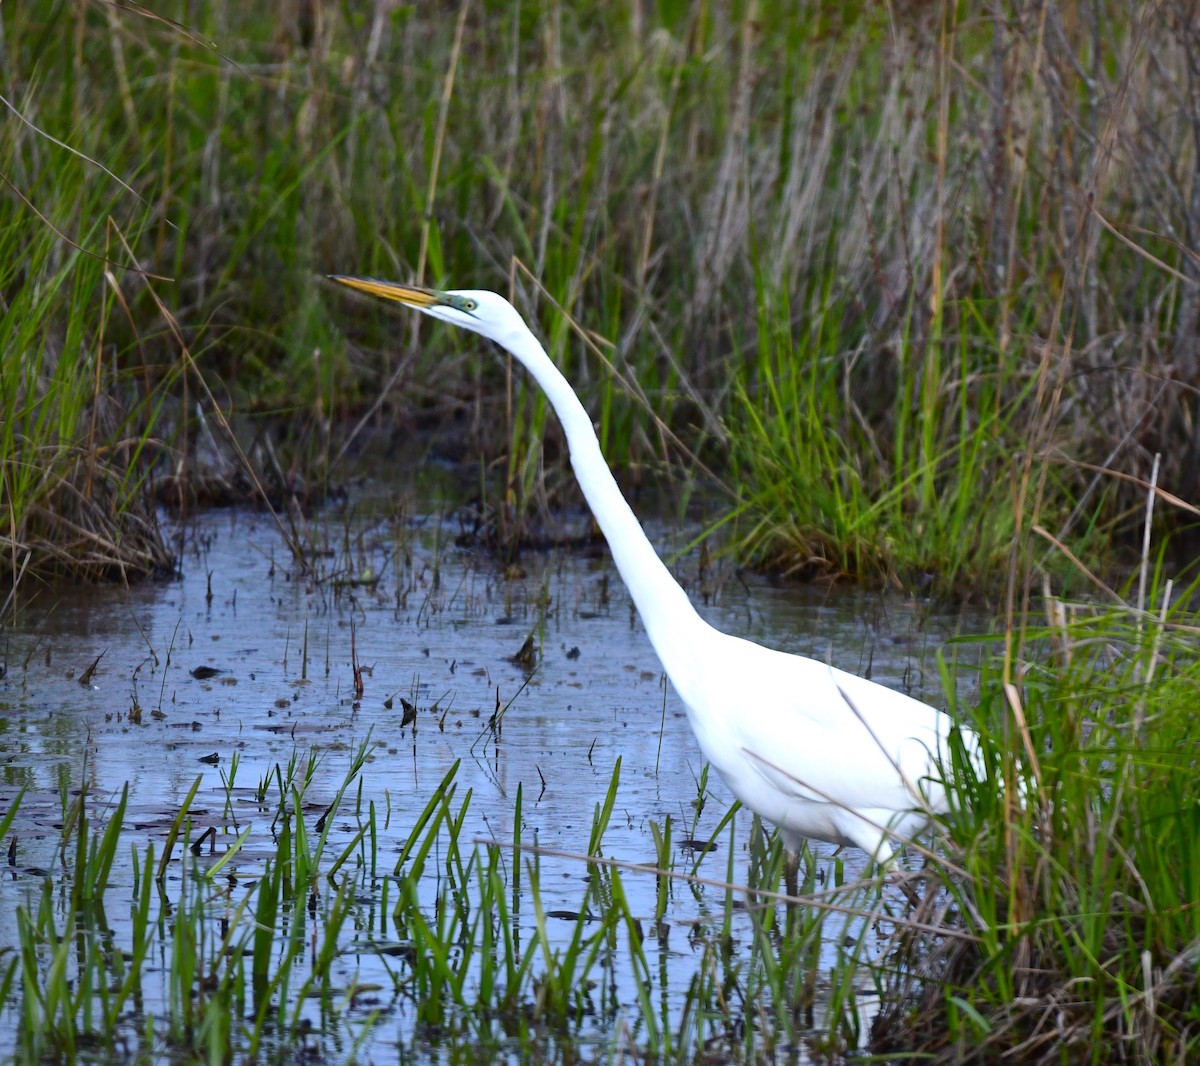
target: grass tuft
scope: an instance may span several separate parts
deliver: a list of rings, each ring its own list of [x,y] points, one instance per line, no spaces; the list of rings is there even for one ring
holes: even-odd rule
[[[983,767],[958,765],[950,849],[916,925],[899,933],[883,982],[885,1005],[872,1034],[876,1050],[911,1049],[936,1062],[985,1062],[1001,1056],[1034,1062],[1181,1062],[1199,1054],[1200,920],[1195,904],[1200,892],[1199,731],[1194,710],[1200,675],[1194,652],[1194,627],[1167,590],[1162,616],[1152,620],[1136,610],[1105,610],[1093,604],[1051,601],[1047,626],[1025,633],[1034,661],[1014,687],[995,674],[984,678],[976,719],[992,754]]]

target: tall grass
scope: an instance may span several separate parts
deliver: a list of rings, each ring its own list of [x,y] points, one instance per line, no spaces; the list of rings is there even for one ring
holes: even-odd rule
[[[1194,585],[1177,599],[1169,581],[1158,584],[1144,608],[1118,601],[1110,606],[1050,599],[1045,626],[1028,629],[1013,652],[1035,662],[1006,679],[1002,667],[983,679],[980,707],[971,714],[997,757],[982,766],[956,765],[951,842],[913,925],[899,931],[875,977],[884,989],[884,1009],[874,1025],[874,1047],[880,1051],[902,1049],[937,1062],[989,1062],[1001,1057],[1027,1062],[1166,1063],[1191,1061],[1200,1051],[1200,818],[1200,730],[1194,708],[1200,683],[1193,618],[1181,605],[1196,594]]]
[[[1012,562],[1001,545],[1015,534],[1026,562],[1042,554],[1002,493],[1013,466],[1038,474],[1042,526],[1099,569],[1120,551],[1153,453],[1163,454],[1162,482],[1185,500],[1196,496],[1195,340],[1200,272],[1188,250],[1198,232],[1188,71],[1200,45],[1185,5],[883,6],[748,2],[581,9],[552,0],[440,10],[300,7],[283,17],[259,4],[167,5],[153,14],[98,4],[21,6],[3,14],[7,98],[43,133],[12,120],[0,132],[6,175],[45,217],[100,252],[99,233],[46,191],[58,179],[89,191],[108,179],[48,139],[56,136],[122,176],[145,200],[108,186],[140,263],[176,279],[166,299],[226,416],[269,452],[285,487],[345,476],[345,462],[384,427],[440,426],[442,451],[479,457],[490,528],[508,542],[545,534],[555,504],[574,493],[555,425],[534,390],[476,357],[477,342],[343,303],[317,280],[327,270],[351,270],[438,284],[485,285],[511,293],[594,411],[608,455],[622,468],[701,463],[728,487],[744,554],[785,567],[881,576],[912,587],[998,585]],[[135,348],[118,343],[119,364],[166,368],[178,360],[154,302],[132,277],[122,284]],[[61,254],[65,246],[28,207],[8,199],[15,251],[37,234]],[[61,337],[73,312],[95,336],[99,309],[63,301],[47,308]],[[1163,530],[1190,524],[1188,514],[1161,514]],[[190,420],[194,406],[180,384],[172,390]]]
[[[969,371],[961,378],[944,381],[934,392],[897,402],[888,440],[863,412],[855,353],[845,358],[839,350],[839,307],[825,308],[799,339],[779,324],[790,320],[786,293],[761,294],[757,366],[737,389],[740,424],[730,449],[736,468],[743,472],[737,530],[742,550],[769,566],[810,577],[858,575],[945,594],[983,589],[1006,569],[1016,531],[1013,494],[1014,458],[1022,449],[1016,413],[1027,393],[1010,388],[1005,369]],[[915,358],[909,338],[899,340],[897,353],[901,362]],[[961,367],[980,360],[963,351]]]
[[[0,571],[17,580],[25,572],[128,578],[171,569],[172,559],[158,529],[146,478],[162,442],[154,437],[166,388],[174,375],[170,368],[155,368],[151,381],[112,349],[112,320],[122,315],[123,294],[103,260],[69,247],[46,227],[0,226],[0,290],[4,295],[4,314],[0,318],[0,532]],[[53,193],[56,203],[68,206],[81,227],[80,240],[105,250],[121,246],[105,237],[114,196],[80,180]]]
[[[2,21],[6,76],[1,90],[6,118],[0,130],[0,176],[7,188],[0,206],[0,533],[0,574],[15,586],[26,575],[129,579],[170,571],[175,563],[158,526],[153,475],[177,470],[173,427],[188,399],[177,349],[170,341],[150,286],[159,283],[164,238],[175,232],[162,212],[149,159],[163,146],[135,115],[122,42],[111,37],[112,50],[98,52],[96,38],[104,11],[66,13],[64,5],[48,5]]]

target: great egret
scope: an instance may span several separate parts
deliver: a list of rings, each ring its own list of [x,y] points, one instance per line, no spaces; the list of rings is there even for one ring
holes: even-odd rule
[[[654,549],[610,473],[587,411],[514,307],[500,295],[484,290],[438,291],[356,276],[330,275],[331,279],[351,288],[404,304],[497,342],[524,366],[544,391],[566,434],[573,470],[664,669],[682,701],[703,754],[741,803],[779,828],[788,854],[789,888],[793,888],[799,849],[805,837],[858,847],[883,865],[893,857],[892,840],[907,840],[927,825],[929,814],[948,810],[939,759],[946,757],[953,721],[945,714],[906,695],[806,657],[785,653],[718,631],[702,619]],[[963,733],[968,749],[974,748],[974,736]]]

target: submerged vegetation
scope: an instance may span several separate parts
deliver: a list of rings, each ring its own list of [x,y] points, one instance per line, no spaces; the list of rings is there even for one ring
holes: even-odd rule
[[[73,881],[65,901],[49,876],[16,912],[20,949],[0,970],[0,1000],[20,996],[22,1024],[8,1029],[17,1062],[143,1060],[167,1054],[189,1061],[293,1061],[351,1058],[387,1025],[401,1057],[423,1056],[453,1042],[479,1062],[489,1055],[524,1061],[571,1061],[570,1047],[586,1043],[640,1049],[665,1060],[689,1061],[700,1049],[748,1062],[798,1040],[810,1029],[821,956],[822,908],[789,923],[788,943],[781,943],[781,852],[755,827],[747,887],[700,877],[671,839],[671,823],[656,828],[658,863],[613,862],[602,857],[620,781],[619,762],[593,815],[589,852],[566,857],[586,873],[573,908],[546,913],[540,891],[545,850],[521,839],[522,794],[516,790],[513,840],[472,840],[464,828],[472,796],[458,791],[453,765],[390,859],[395,830],[383,808],[362,800],[361,775],[374,747],[366,741],[350,752],[350,767],[331,804],[312,804],[308,790],[330,773],[314,753],[279,765],[254,787],[256,813],[271,816],[273,847],[237,823],[238,800],[230,780],[218,829],[197,829],[212,813],[193,811],[199,779],[174,818],[161,854],[150,843],[123,865],[118,840],[127,826],[126,792],[93,828],[88,812],[98,804],[86,791],[63,799],[61,855]],[[721,903],[685,935],[695,962],[669,950],[668,898],[688,885],[705,885]],[[623,886],[635,877],[659,882],[656,914],[638,914]],[[112,922],[104,908],[128,897],[129,922]],[[872,911],[826,901],[822,906],[860,920]],[[759,903],[743,910],[740,893],[757,890]],[[21,808],[18,796],[0,829],[7,830]],[[673,969],[690,971],[691,982],[679,989]],[[862,884],[857,892],[878,898],[878,887]],[[616,1022],[626,1027],[615,1043],[608,1033]],[[630,981],[642,990],[628,1003]],[[1,1018],[17,1013],[0,1002]]]
[[[536,787],[474,794],[459,760],[426,777],[419,796],[405,796],[392,768],[406,757],[369,736],[291,755],[249,779],[237,749],[203,787],[198,776],[175,809],[115,790],[63,787],[57,803],[41,789],[5,783],[0,835],[9,851],[5,895],[20,901],[0,958],[0,1047],[17,1062],[145,1061],[163,1056],[209,1062],[376,1060],[391,1048],[406,1061],[442,1061],[456,1047],[467,1061],[622,1061],[631,1056],[674,1062],[850,1061],[862,1052],[940,1062],[1185,1063],[1200,1053],[1200,823],[1196,818],[1200,728],[1194,709],[1200,678],[1192,626],[1174,611],[1117,611],[1053,600],[1044,626],[1026,631],[1038,664],[1012,687],[1001,674],[984,674],[973,706],[955,708],[983,736],[984,760],[954,763],[953,811],[933,839],[911,846],[906,864],[916,907],[888,879],[845,877],[841,858],[805,852],[798,905],[784,907],[782,843],[754,821],[747,839],[701,774],[690,818],[645,818],[641,829],[624,832],[622,761],[601,771],[577,853],[539,844]],[[442,757],[444,709],[420,707],[421,746]],[[496,721],[484,725],[484,747],[504,748]]]
[[[956,766],[958,808],[930,853],[916,910],[878,882],[826,886],[834,910],[758,907],[780,883],[779,845],[754,834],[751,885],[730,886],[696,942],[703,962],[684,995],[668,994],[670,956],[657,921],[627,905],[626,878],[654,877],[664,900],[691,870],[656,823],[653,870],[593,864],[566,939],[547,935],[537,854],[519,835],[497,847],[462,836],[467,797],[446,777],[392,868],[382,863],[367,744],[357,750],[335,807],[349,823],[306,820],[300,760],[258,783],[273,833],[251,842],[232,818],[202,848],[185,802],[164,845],[124,850],[125,796],[99,817],[94,794],[63,791],[61,857],[16,916],[20,950],[0,956],[0,1014],[23,1062],[170,1055],[218,1062],[352,1057],[379,1015],[409,1012],[412,1047],[461,1035],[486,1052],[577,1059],[579,1042],[669,1061],[764,1061],[798,1045],[833,1062],[853,1048],[938,1061],[1181,1063],[1200,1057],[1200,682],[1192,546],[1200,488],[1200,97],[1200,29],[1190,5],[724,3],[375,5],[159,4],[47,3],[0,6],[0,179],[0,570],[11,590],[34,576],[131,577],[173,569],[157,509],[236,495],[268,499],[293,515],[418,433],[436,454],[477,462],[478,527],[504,549],[553,538],[554,514],[575,492],[558,430],[531,382],[479,356],[474,339],[341,299],[320,278],[330,270],[505,292],[530,319],[595,416],[606,453],[629,481],[702,475],[720,510],[713,523],[738,559],[804,577],[842,577],[1004,604],[1004,643],[973,707],[955,709],[989,741],[986,767]],[[114,946],[104,906],[130,906],[132,941]],[[612,811],[612,790],[597,807],[591,861]],[[635,1007],[613,992],[617,972],[637,990]],[[28,797],[0,812],[6,836]],[[345,960],[372,957],[371,982]]]
[[[1169,581],[1148,564],[1127,605],[1047,599],[1044,623],[1013,629],[1008,659],[986,644],[982,678],[951,710],[983,737],[981,761],[953,760],[951,813],[937,832],[906,849],[913,906],[891,880],[857,875],[862,856],[805,852],[800,902],[784,908],[781,840],[723,812],[728,795],[702,768],[684,802],[661,804],[672,775],[659,777],[653,752],[661,729],[671,758],[691,762],[686,722],[658,723],[656,681],[630,682],[623,655],[606,683],[593,645],[582,666],[606,729],[618,698],[642,721],[597,742],[578,730],[574,666],[512,699],[510,686],[529,669],[494,653],[519,642],[520,631],[494,624],[514,612],[537,634],[584,632],[577,620],[608,598],[603,575],[587,574],[588,594],[475,562],[485,580],[473,592],[441,528],[418,542],[405,515],[338,528],[328,509],[309,528],[326,581],[277,572],[269,551],[255,553],[271,594],[267,620],[293,598],[315,625],[273,631],[251,602],[230,597],[225,564],[274,528],[226,521],[231,553],[215,567],[205,546],[218,517],[197,526],[181,580],[132,631],[134,646],[108,653],[103,687],[84,703],[68,674],[67,712],[51,716],[51,753],[75,730],[88,753],[81,779],[33,742],[58,697],[36,695],[62,668],[39,610],[10,631],[0,719],[9,775],[0,784],[0,833],[8,858],[0,893],[15,915],[0,951],[0,1052],[18,1062],[141,1060],[167,1055],[218,1062],[379,1059],[393,1048],[408,1061],[439,1062],[455,1047],[473,1061],[622,1061],[634,1056],[677,1062],[851,1061],[862,1052],[940,1062],[1189,1063],[1200,1050],[1200,963],[1196,903],[1200,862],[1197,626]],[[133,785],[111,787],[94,762],[124,744],[169,761]],[[199,655],[219,635],[229,647],[250,644],[207,692],[183,656],[194,640]],[[395,661],[375,662],[381,646],[407,647],[422,676],[392,709]],[[300,729],[320,747],[264,758],[264,737],[297,737]],[[583,814],[564,853],[553,816],[582,798]],[[561,805],[541,808],[542,792],[588,768]],[[108,712],[125,678],[122,660],[134,669],[127,720]],[[461,630],[485,669],[451,659],[451,631]],[[520,729],[547,770],[516,772]],[[640,647],[621,603],[607,623]],[[164,770],[179,799],[145,795]],[[960,641],[945,650],[972,662],[980,649]],[[362,587],[347,575],[383,575]]]

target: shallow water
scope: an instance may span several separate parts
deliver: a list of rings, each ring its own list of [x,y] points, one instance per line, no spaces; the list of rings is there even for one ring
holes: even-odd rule
[[[517,785],[523,792],[523,841],[585,853],[595,805],[603,799],[618,757],[622,766],[615,811],[603,844],[604,855],[642,863],[655,859],[650,825],[672,819],[676,838],[710,836],[731,799],[714,777],[698,819],[695,810],[702,764],[681,707],[668,685],[619,579],[604,553],[526,553],[518,570],[454,546],[454,523],[362,499],[354,517],[329,511],[307,522],[303,533],[319,573],[301,577],[270,518],[245,511],[209,512],[179,530],[181,577],[128,588],[55,588],[24,602],[5,636],[6,675],[0,683],[0,813],[27,787],[16,829],[16,852],[0,887],[0,949],[17,946],[12,914],[46,875],[61,877],[62,794],[88,782],[94,816],[129,782],[128,829],[108,896],[128,902],[133,875],[128,844],[161,846],[172,819],[198,776],[192,836],[211,824],[221,833],[213,858],[248,824],[253,831],[230,871],[256,877],[271,849],[269,816],[254,799],[257,784],[297,756],[322,755],[305,799],[314,821],[343,780],[354,746],[369,737],[377,746],[362,776],[362,795],[386,815],[379,866],[388,868],[436,785],[458,759],[458,796],[472,790],[467,836],[511,841]],[[941,704],[934,654],[964,622],[931,614],[925,605],[859,591],[777,587],[759,577],[701,565],[695,552],[680,558],[675,569],[711,623],[766,644],[817,658]],[[400,1050],[436,1060],[436,1041],[415,1042],[411,1009],[380,992],[369,1006],[383,1011],[366,1045],[375,1057],[389,1061]],[[389,975],[372,952],[358,950],[386,920],[375,913],[374,882],[363,881],[359,928],[347,936],[338,965],[345,979],[391,987]],[[589,869],[577,860],[541,858],[542,903],[545,911],[578,908]],[[697,951],[684,933],[650,950],[670,961],[662,994],[683,999],[697,963]],[[721,890],[674,891],[666,921],[688,928],[722,906]],[[855,877],[863,855],[816,844],[818,877]],[[635,914],[653,915],[656,879],[630,874],[624,880]],[[698,871],[719,880],[729,871],[728,833]],[[542,651],[533,673],[513,659],[531,634]],[[649,530],[665,555],[686,542],[684,536],[653,525]],[[739,813],[735,847],[744,852],[750,816]],[[121,941],[121,905],[108,908],[115,938]],[[505,708],[498,739],[487,726],[497,706]],[[402,726],[404,699],[418,708],[414,725]],[[0,1054],[12,1051],[8,1024],[0,1024]],[[363,695],[355,695],[354,656],[362,669]],[[599,1021],[592,1036],[601,1044],[611,1036]],[[618,996],[635,1003],[634,977]],[[354,1007],[340,1023],[354,1025]]]

